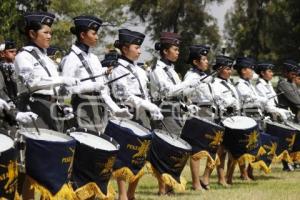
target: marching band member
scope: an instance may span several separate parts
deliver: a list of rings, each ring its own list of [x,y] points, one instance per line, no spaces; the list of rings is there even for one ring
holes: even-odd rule
[[[51,26],[55,17],[53,14],[44,12],[32,12],[24,15],[25,21],[25,31],[28,41],[28,45],[22,48],[22,49],[17,55],[15,61],[16,74],[20,78],[22,83],[18,85],[19,92],[25,94],[20,103],[20,109],[23,111],[27,110],[29,105],[31,110],[40,116],[37,121],[37,125],[42,128],[46,128],[54,130],[59,130],[61,125],[57,118],[59,110],[56,106],[57,98],[57,88],[51,86],[59,84],[74,85],[78,82],[77,79],[64,77],[59,76],[58,70],[58,66],[47,56],[46,51],[50,44],[51,38]],[[61,112],[67,111],[65,110]]]
[[[15,98],[17,95],[17,78],[15,74],[15,69],[14,62],[17,51],[16,45],[14,41],[10,40],[5,40],[4,46],[4,50],[2,51],[0,51],[1,60],[2,60],[0,64],[0,70],[4,79],[5,86],[6,90],[6,94],[11,100],[11,98]]]
[[[157,121],[153,123],[153,128],[158,129],[164,130],[171,133],[180,136],[182,128],[184,124],[184,115],[183,108],[185,111],[198,112],[196,105],[191,105],[187,106],[181,103],[185,94],[186,96],[188,92],[183,90],[189,89],[189,91],[195,91],[190,89],[197,85],[200,82],[198,76],[197,78],[182,82],[174,68],[174,64],[177,60],[179,56],[180,37],[177,33],[167,32],[162,32],[160,36],[160,42],[155,44],[155,49],[160,52],[160,60],[157,60],[156,65],[152,69],[150,73],[150,87],[151,95],[155,104],[160,106],[164,117],[163,121]],[[167,185],[158,177],[159,190],[158,194],[163,195],[173,193],[173,188]]]
[[[286,60],[283,64],[283,77],[280,78],[277,85],[277,93],[282,93],[284,94],[278,96],[279,107],[286,109],[290,109],[295,116],[295,121],[298,122],[300,121],[300,111],[299,113],[300,105],[300,96],[298,92],[297,93],[297,88],[294,82],[297,75],[297,71],[299,70],[299,66],[298,63],[292,60]]]
[[[91,77],[91,79],[80,83],[77,86],[68,88],[73,93],[71,103],[75,112],[78,116],[76,126],[94,131],[99,133],[103,131],[106,123],[108,114],[104,108],[103,102],[112,111],[114,115],[121,117],[130,118],[131,115],[126,108],[119,108],[109,95],[109,88],[104,83],[108,81],[106,77],[107,71],[107,67],[102,67],[100,62],[96,55],[90,52],[90,48],[96,46],[98,39],[98,31],[102,23],[102,22],[99,18],[92,16],[79,16],[74,18],[74,22],[75,26],[71,28],[71,33],[75,35],[77,39],[74,45],[72,45],[70,53],[64,57],[61,64],[63,76],[82,79]],[[103,74],[104,75],[93,79],[92,77]]]
[[[274,66],[272,63],[268,62],[260,62],[262,63],[258,63],[255,70],[258,75],[259,75],[259,79],[257,80],[256,85],[255,87],[259,95],[267,99],[266,108],[265,107],[266,112],[277,115],[279,115],[282,121],[286,121],[293,114],[289,111],[278,107],[278,98],[276,92],[275,92],[273,87],[271,81],[273,77],[273,70]],[[272,118],[276,120],[276,116],[272,116],[274,117]]]
[[[255,60],[251,58],[247,57],[240,57],[236,59],[236,63],[234,67],[238,73],[239,77],[240,77],[235,86],[236,86],[243,109],[252,108],[257,108],[264,109],[265,104],[267,100],[267,99],[258,95],[254,87],[251,83],[251,81],[253,77],[253,71],[255,67]]]
[[[122,104],[131,107],[134,112],[133,120],[139,123],[145,127],[150,128],[150,121],[147,115],[146,116],[146,111],[149,111],[151,118],[155,120],[159,120],[164,119],[158,107],[150,101],[147,87],[148,79],[147,75],[145,71],[135,64],[135,62],[139,57],[141,53],[141,44],[143,43],[145,35],[144,34],[126,29],[119,29],[119,40],[116,40],[115,45],[116,48],[120,49],[121,55],[118,61],[118,66],[113,69],[110,79],[114,79],[128,73],[130,74],[125,77],[114,82],[112,86],[113,97]],[[128,190],[126,193],[126,179],[123,177],[117,177],[119,196],[119,200],[135,199],[134,195],[139,179],[129,183]],[[117,141],[119,140],[115,138]]]
[[[233,85],[230,80],[230,77],[232,73],[232,66],[234,61],[233,58],[221,55],[216,57],[216,62],[213,69],[218,71],[216,76],[212,82],[213,97],[215,102],[218,107],[218,114],[221,120],[224,116],[233,114],[240,110],[240,103],[238,93]],[[218,154],[220,159],[220,165],[217,166],[218,178],[218,183],[224,186],[228,186],[227,183],[231,184],[233,178],[228,176],[226,181],[224,169],[226,153],[225,146],[221,145],[218,150]]]
[[[240,77],[235,86],[238,92],[241,103],[242,108],[245,113],[246,116],[251,114],[251,117],[259,115],[261,115],[257,117],[261,118],[262,116],[262,110],[265,110],[267,100],[268,99],[263,96],[258,95],[258,94],[255,88],[251,83],[251,81],[253,78],[253,74],[254,74],[253,70],[255,69],[256,62],[254,59],[247,57],[239,57],[236,59],[236,63],[234,67],[238,73],[239,77]],[[252,171],[253,171],[251,166],[246,167],[245,165],[240,165],[239,163],[239,167],[241,172],[241,176],[240,176],[242,180],[247,180],[254,179]],[[254,113],[253,110],[248,110],[247,112],[247,109],[257,109],[259,113],[258,114],[256,110],[255,111]]]
[[[166,126],[168,130],[166,130],[176,135],[180,135],[182,127],[184,123],[183,117],[182,106],[181,102],[184,94],[184,90],[192,88],[198,84],[200,79],[197,78],[182,82],[174,68],[174,64],[177,60],[179,56],[180,37],[178,34],[169,32],[162,32],[160,38],[160,42],[155,44],[155,49],[160,51],[161,59],[157,61],[150,74],[151,89],[150,89],[153,100],[158,106],[162,107],[164,118],[163,122]],[[157,128],[165,130],[165,127],[162,126],[162,123],[158,122],[155,126]],[[196,106],[192,105],[186,109],[192,110],[197,108]],[[175,111],[174,113],[171,111]]]
[[[190,70],[185,74],[184,81],[195,79],[202,79],[208,75],[205,73],[208,69],[209,65],[208,64],[207,54],[209,53],[210,48],[206,46],[202,45],[193,45],[189,47],[189,54],[188,63],[192,66]],[[192,104],[199,106],[201,108],[196,115],[207,119],[212,119],[213,115],[211,111],[213,102],[213,98],[212,96],[210,83],[212,79],[211,77],[208,77],[203,80],[203,83],[200,83],[188,97]],[[192,177],[192,186],[194,190],[200,190],[203,188],[207,190],[209,189],[209,178],[212,171],[208,166],[206,166],[202,180],[199,177],[199,170],[200,164],[199,160],[194,160],[191,156],[190,161],[190,165]]]

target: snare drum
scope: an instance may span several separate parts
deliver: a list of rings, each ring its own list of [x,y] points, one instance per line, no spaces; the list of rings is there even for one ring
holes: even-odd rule
[[[159,176],[163,180],[165,184],[175,188],[182,191],[185,190],[185,182],[179,178],[183,170],[192,150],[192,146],[182,139],[177,137],[176,135],[167,134],[165,131],[156,129],[154,133],[148,159],[151,164],[154,171],[155,176]]]
[[[192,154],[195,154],[202,151],[206,151],[210,154],[216,154],[217,150],[219,146],[222,142],[223,141],[224,127],[221,126],[208,120],[200,118],[196,116],[186,121],[184,126],[182,130],[181,138],[188,142],[192,147]]]
[[[259,147],[260,139],[260,133],[256,121],[251,118],[243,116],[232,116],[234,117],[229,117],[225,119],[222,123],[224,125],[225,129],[224,138],[223,143],[226,149],[228,149],[231,154],[232,154],[233,158],[238,159],[247,154],[250,155],[256,156]]]
[[[17,180],[18,176],[17,161],[17,153],[15,147],[14,149],[14,144],[13,140],[9,137],[3,134],[0,134],[0,199],[4,198],[5,199],[14,199],[15,193],[16,191],[17,193]]]
[[[114,191],[112,187],[108,187],[109,180],[112,174],[113,168],[119,148],[119,144],[115,140],[108,136],[103,134],[98,136],[83,132],[73,132],[69,134],[77,141],[76,148],[73,165],[72,178],[72,185],[75,190],[77,195],[80,200],[92,198],[101,199],[114,199]]]
[[[143,167],[144,167],[151,142],[152,137],[152,133],[147,129],[137,123],[130,120],[120,120],[116,119],[114,120],[109,120],[104,133],[105,134],[115,139],[120,145],[120,150],[117,156],[115,164],[113,168],[114,170],[113,175],[117,178],[123,178],[131,182],[135,181],[135,180],[143,175]]]
[[[76,141],[71,137],[52,130],[44,129],[39,129],[40,133],[39,135],[35,129],[27,129],[21,132],[25,139],[25,161],[26,177],[23,190],[23,199],[32,199],[35,192],[41,193],[42,197],[40,198],[50,199],[54,197],[62,199],[72,199],[74,194],[72,188],[67,184],[71,175],[72,163],[74,157]]]

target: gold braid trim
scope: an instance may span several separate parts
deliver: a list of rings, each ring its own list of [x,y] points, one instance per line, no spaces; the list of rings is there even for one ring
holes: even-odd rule
[[[32,178],[28,176],[30,185],[30,190],[32,190],[41,194],[41,200],[73,200],[77,199],[74,191],[73,190],[71,185],[69,184],[64,184],[58,192],[54,195],[47,189]]]
[[[196,153],[191,156],[192,159],[197,161],[198,160],[202,159],[203,158],[207,158],[207,167],[211,168],[209,169],[214,169],[214,167],[219,165],[220,164],[220,160],[218,155],[216,153],[216,155],[215,159],[211,157],[212,156],[208,153],[210,152],[205,151],[201,151],[197,153]]]
[[[75,192],[78,198],[78,200],[84,200],[92,198],[102,200],[114,200],[115,194],[116,194],[114,189],[110,183],[108,185],[107,195],[105,195],[97,185],[96,183],[92,182],[89,183],[77,189]]]
[[[166,173],[162,174],[159,173],[151,164],[152,163],[148,163],[147,166],[149,170],[152,174],[154,176],[158,179],[164,181],[162,182],[169,186],[173,188],[177,191],[181,192],[185,191],[187,181],[182,177],[180,177],[180,183],[175,180],[171,175]]]
[[[300,162],[300,151],[296,151],[298,152],[294,152],[290,153],[290,156],[293,161],[297,161]]]
[[[131,183],[142,177],[145,173],[145,164],[144,166],[135,176],[134,173],[127,167],[123,167],[113,172],[113,174],[112,174],[114,178],[122,178],[129,182],[130,183]]]

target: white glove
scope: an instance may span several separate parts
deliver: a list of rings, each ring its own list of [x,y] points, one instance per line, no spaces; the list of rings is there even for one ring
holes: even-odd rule
[[[64,116],[67,120],[74,118],[73,109],[72,107],[65,107],[63,108]]]
[[[139,107],[143,108],[144,109],[149,111],[152,119],[155,120],[162,120],[163,118],[163,116],[160,111],[160,108],[154,104],[149,101],[145,100],[142,100],[139,105]]]
[[[199,112],[200,108],[198,106],[194,105],[188,105],[187,108],[188,108],[188,112],[191,114],[195,114]]]
[[[77,84],[81,81],[77,78],[69,77],[61,77],[62,81],[62,83],[68,86],[74,86],[79,85]]]
[[[7,102],[1,99],[0,100],[0,111],[5,110],[10,110],[10,107],[8,103],[5,103]]]
[[[142,100],[139,105],[139,107],[144,108],[146,110],[150,111],[150,113],[156,113],[160,112],[160,108],[154,104],[149,101],[145,100]]]
[[[161,112],[160,111],[158,112],[150,112],[151,118],[154,120],[163,120],[164,117],[163,116]]]
[[[16,118],[16,120],[20,123],[27,124],[32,122],[32,121],[37,119],[38,115],[32,112],[18,112]]]
[[[127,108],[121,108],[117,109],[115,112],[114,110],[114,114],[116,117],[123,118],[131,119],[133,116],[128,110]]]

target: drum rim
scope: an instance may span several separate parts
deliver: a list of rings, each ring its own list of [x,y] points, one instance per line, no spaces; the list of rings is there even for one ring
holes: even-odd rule
[[[66,141],[50,141],[53,142],[60,142],[64,143],[65,142],[69,142],[73,140],[74,139],[70,136],[66,134],[56,131],[48,129],[43,128],[39,128],[39,132],[40,131],[42,135],[44,130],[45,132],[45,130],[51,133],[51,135],[55,135],[59,137],[62,136],[62,138],[66,139]],[[19,130],[21,135],[25,137],[26,138],[28,138],[33,140],[44,141],[48,141],[50,140],[46,140],[43,138],[39,138],[29,137],[34,132],[34,135],[36,135],[38,134],[35,128],[27,128],[25,129]],[[53,134],[54,133],[56,134]]]
[[[104,134],[96,135],[92,134],[88,132],[78,131],[72,131],[71,133],[70,131],[70,137],[74,138],[74,140],[75,140],[81,144],[85,145],[97,150],[107,151],[109,152],[118,151],[120,150],[120,146],[117,142],[116,140],[115,140],[111,137]],[[72,133],[80,133],[82,134],[91,135],[95,137],[98,137],[108,142],[113,145],[116,149],[111,150],[96,148],[95,147],[88,144],[82,142],[76,139],[75,137],[71,136]]]
[[[5,134],[1,133],[0,132],[0,136],[3,136],[7,138],[11,141],[12,145],[11,146],[7,148],[2,150],[0,148],[0,156],[2,152],[3,153],[14,147],[14,140],[9,136]]]
[[[154,129],[153,132],[155,135],[161,139],[166,142],[170,145],[177,148],[189,151],[192,151],[192,147],[188,142],[181,138],[176,136],[177,135],[171,134],[167,134],[160,133],[160,134],[169,136],[171,137],[174,136],[175,137],[171,139],[177,138],[175,139],[178,140],[184,145],[189,147],[188,148],[184,148],[176,146],[173,144],[171,144],[163,139],[158,135],[157,134],[157,130],[158,132],[161,131],[167,132],[166,131],[159,129]],[[169,135],[173,135],[171,136]]]
[[[283,124],[281,124],[277,122],[269,121],[266,122],[266,127],[267,129],[267,124],[273,125],[277,126],[275,125],[277,124],[281,125],[277,127],[283,128],[287,128],[287,129],[292,131],[292,130],[296,131],[297,129],[291,126]]]
[[[152,133],[148,128],[147,128],[139,124],[138,123],[128,119],[109,119],[109,121],[124,128],[130,129],[131,130],[130,128],[126,127],[125,127],[121,125],[123,122],[128,123],[135,126],[136,126],[147,134],[140,136],[143,137],[153,134]],[[117,123],[113,122],[116,121],[117,121]]]
[[[258,124],[254,119],[250,118],[251,117],[236,115],[238,116],[234,116],[228,117],[221,121],[222,125],[226,128],[224,129],[240,130],[245,130],[252,129],[258,126]],[[234,118],[232,117],[238,117],[247,118],[253,120],[255,123],[255,125],[250,127],[246,127],[240,128],[229,127],[224,124],[224,121],[230,118]]]

